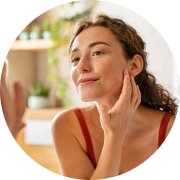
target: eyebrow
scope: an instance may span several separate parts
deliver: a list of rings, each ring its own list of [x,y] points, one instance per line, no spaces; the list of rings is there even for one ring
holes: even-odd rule
[[[110,44],[107,43],[103,41],[98,41],[94,42],[88,45],[88,48],[91,48],[97,45],[102,44],[106,45],[110,47]],[[79,48],[76,48],[74,49],[69,53],[75,52],[79,50]]]

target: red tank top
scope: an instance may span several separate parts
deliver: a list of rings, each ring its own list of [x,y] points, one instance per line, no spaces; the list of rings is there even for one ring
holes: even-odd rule
[[[94,150],[90,134],[87,126],[83,115],[80,109],[76,108],[78,109],[74,109],[74,111],[78,120],[86,143],[86,147],[87,151],[86,153],[88,157],[92,163],[94,167],[95,168],[97,164],[96,162]],[[161,121],[160,127],[159,129],[158,144],[158,148],[159,148],[165,139],[166,135],[166,132],[169,121],[171,117],[171,114],[167,112],[166,111]]]

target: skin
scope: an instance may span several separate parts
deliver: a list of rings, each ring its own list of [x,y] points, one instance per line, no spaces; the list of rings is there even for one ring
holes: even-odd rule
[[[139,105],[140,103],[141,95],[138,87],[135,83],[134,78],[142,69],[143,64],[142,59],[139,55],[135,55],[132,59],[128,60],[125,58],[121,44],[117,41],[115,37],[107,28],[101,27],[91,27],[80,33],[75,39],[71,48],[70,58],[72,62],[72,78],[79,94],[83,101],[96,101],[96,106],[90,109],[86,108],[81,108],[92,139],[97,165],[96,169],[94,169],[91,162],[86,155],[86,145],[80,128],[73,110],[66,111],[56,116],[53,128],[53,135],[57,153],[59,160],[61,173],[65,176],[81,179],[98,179],[116,176],[129,170],[139,165],[155,152],[157,148],[158,133],[161,120],[164,114],[163,112],[153,110]],[[89,77],[93,81],[82,83],[78,80]],[[168,128],[168,132],[172,125],[171,123]]]
[[[13,84],[13,88],[14,98],[12,98],[9,92],[6,82],[6,78],[7,74],[6,70],[7,70],[6,64],[4,64],[1,76],[1,84],[0,89],[1,103],[5,119],[10,131],[12,134],[14,138],[16,138],[19,132],[25,125],[22,121],[22,118],[25,111],[26,103],[26,99],[24,91],[20,82],[16,82]]]

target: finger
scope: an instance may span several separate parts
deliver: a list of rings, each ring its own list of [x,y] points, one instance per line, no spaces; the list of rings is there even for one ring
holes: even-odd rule
[[[136,102],[138,98],[139,93],[138,95],[138,88],[136,84],[133,76],[131,76],[130,80],[131,78],[131,82],[132,91],[131,96],[131,104],[134,105],[135,105]]]
[[[15,115],[10,113],[9,114],[9,110],[12,106],[12,100],[7,87],[6,80],[6,65],[5,62],[2,70],[1,78],[0,89],[1,103],[3,111],[4,116],[7,122],[9,122],[12,118]]]
[[[123,99],[129,101],[131,97],[132,89],[131,87],[130,76],[128,72],[128,69],[127,71],[126,69],[125,74],[123,82],[123,85],[122,92],[119,99],[122,97],[125,98]]]
[[[10,130],[14,138],[16,139],[18,134],[19,134],[20,130],[24,128],[26,124],[22,122],[18,124],[14,127],[10,128]]]
[[[125,103],[129,103],[131,98],[132,89],[131,86],[130,77],[128,72],[126,69],[124,78],[123,82],[123,86],[122,91],[119,97],[119,98],[112,109],[112,111],[120,110],[118,109]]]
[[[5,63],[4,63],[1,76],[1,82],[5,82],[6,80],[6,76],[7,68]]]
[[[110,120],[110,117],[108,113],[108,108],[105,106],[101,106],[99,104],[97,108],[100,116],[100,121],[106,121]]]
[[[5,63],[4,63],[1,76],[1,88],[4,88],[2,89],[7,90],[6,80],[7,74],[7,68]]]
[[[137,99],[135,104],[135,108],[137,108],[141,102],[141,92],[139,86],[137,85],[138,98]]]
[[[4,93],[0,95],[2,96],[3,95],[7,96],[5,95],[8,94],[7,83],[6,84],[7,72],[7,67],[6,63],[4,63],[1,76],[1,81],[0,85],[1,93]]]
[[[23,115],[25,110],[26,104],[26,98],[25,93],[21,84],[19,83],[21,82],[16,82],[13,84],[14,92],[14,105],[16,114],[20,117],[18,118],[22,118]]]

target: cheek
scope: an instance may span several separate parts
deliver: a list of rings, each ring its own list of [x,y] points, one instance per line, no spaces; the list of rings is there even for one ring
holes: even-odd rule
[[[121,65],[117,64],[110,63],[112,64],[108,64],[107,66],[102,66],[101,72],[107,77],[109,78],[107,79],[111,79],[114,80],[112,79],[117,80],[123,79],[122,78],[125,67]]]
[[[76,69],[75,68],[71,68],[71,78],[74,84],[76,85],[77,76]]]
[[[111,93],[116,93],[116,91],[120,92],[122,88],[124,73],[124,69],[125,71],[126,67],[125,65],[121,63],[122,64],[118,63],[113,63],[109,64],[109,65],[105,67],[105,66],[100,70],[102,70],[104,75],[105,85],[107,88],[107,90],[111,90],[113,92]]]

